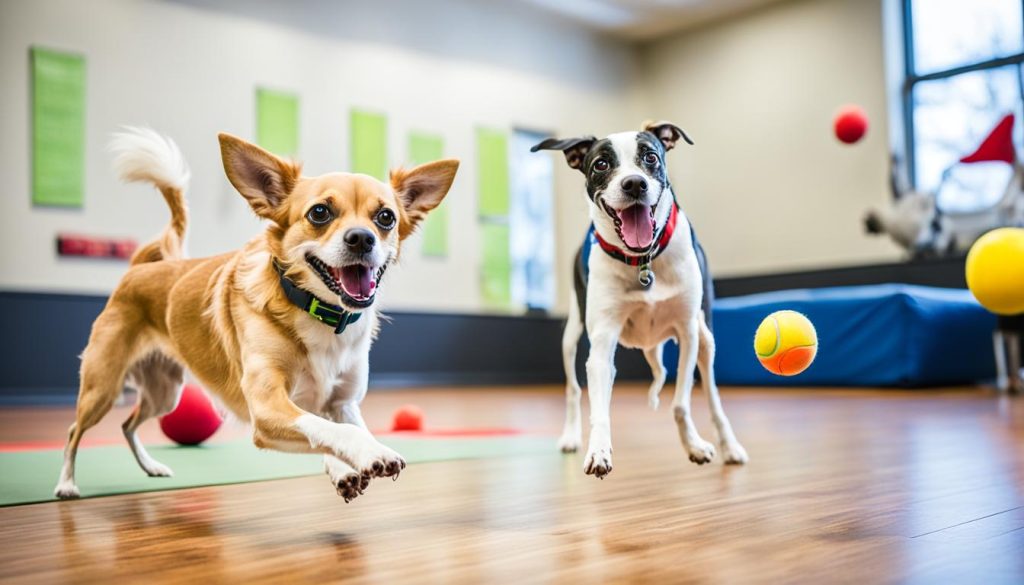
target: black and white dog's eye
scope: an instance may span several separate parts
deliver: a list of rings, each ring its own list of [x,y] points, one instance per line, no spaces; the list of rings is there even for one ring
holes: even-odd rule
[[[651,165],[656,164],[659,160],[657,154],[653,152],[649,152],[644,155],[644,162]]]
[[[396,216],[390,209],[384,208],[379,211],[375,217],[375,221],[380,228],[387,230],[393,229],[396,223]]]
[[[593,163],[593,169],[600,172],[608,171],[609,167],[609,163],[604,159],[599,159]]]
[[[325,225],[334,219],[334,214],[330,208],[323,204],[317,204],[308,211],[306,215],[307,219],[313,224],[319,226]]]

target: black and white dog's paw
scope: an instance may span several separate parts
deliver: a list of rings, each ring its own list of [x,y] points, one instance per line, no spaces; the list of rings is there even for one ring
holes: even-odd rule
[[[595,476],[600,479],[604,479],[613,469],[611,452],[611,448],[601,448],[597,449],[591,449],[588,453],[584,465],[584,470],[586,474]]]
[[[741,465],[746,463],[749,461],[749,457],[746,451],[742,445],[735,441],[730,443],[721,445],[723,461],[726,465]]]
[[[713,445],[702,439],[698,438],[688,446],[689,460],[697,464],[702,465],[711,462],[715,455],[715,449]]]
[[[582,445],[582,439],[579,432],[564,432],[557,443],[562,453],[574,453],[578,451]]]

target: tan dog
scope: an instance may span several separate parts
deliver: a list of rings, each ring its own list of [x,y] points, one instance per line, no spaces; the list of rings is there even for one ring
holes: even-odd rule
[[[241,420],[251,421],[256,446],[284,451],[324,453],[326,474],[346,501],[362,493],[372,477],[396,477],[405,466],[403,458],[371,437],[358,409],[367,389],[369,350],[380,321],[373,300],[385,268],[398,257],[400,243],[447,194],[460,164],[455,160],[443,160],[391,173],[390,186],[366,175],[337,173],[302,178],[300,166],[226,133],[219,136],[224,166],[230,181],[258,215],[270,222],[265,231],[237,251],[209,258],[184,260],[182,246],[188,217],[183,193],[188,180],[188,170],[175,143],[147,129],[131,129],[115,138],[116,166],[123,180],[151,182],[159,188],[171,210],[172,220],[160,238],[138,250],[130,267],[95,322],[82,361],[76,421],[71,427],[56,497],[74,498],[80,495],[74,479],[75,454],[83,434],[108,412],[126,383],[140,392],[137,406],[122,428],[139,465],[151,476],[170,476],[172,471],[148,455],[134,432],[144,421],[171,411],[179,400],[185,368]]]

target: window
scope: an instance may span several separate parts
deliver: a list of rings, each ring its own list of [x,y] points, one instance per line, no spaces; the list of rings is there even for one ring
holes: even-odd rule
[[[530,310],[543,311],[549,310],[554,303],[555,292],[554,273],[554,202],[553,197],[554,157],[535,155],[529,148],[552,134],[516,129],[513,136],[511,152],[511,167],[514,171],[511,178],[512,199],[509,222],[510,226],[510,250],[512,266],[511,285],[513,302]]]
[[[1011,171],[1004,163],[977,163],[958,165],[960,158],[972,153],[1006,114],[1017,114],[1013,140],[1018,150],[1024,142],[1024,0],[903,0],[906,70],[906,81],[903,96],[908,172],[917,190],[936,194],[941,210],[956,212],[969,212],[992,206],[1004,192]]]

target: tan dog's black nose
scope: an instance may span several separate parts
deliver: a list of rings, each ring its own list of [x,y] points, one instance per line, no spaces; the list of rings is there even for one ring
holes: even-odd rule
[[[368,253],[373,250],[376,240],[376,236],[370,230],[363,228],[353,228],[346,232],[344,239],[345,243],[352,252],[363,254]]]
[[[630,175],[621,180],[621,188],[624,194],[630,197],[638,199],[645,195],[648,187],[648,184],[645,178],[639,175]]]

